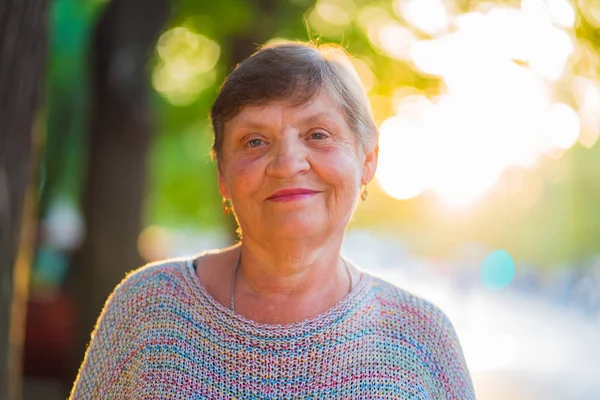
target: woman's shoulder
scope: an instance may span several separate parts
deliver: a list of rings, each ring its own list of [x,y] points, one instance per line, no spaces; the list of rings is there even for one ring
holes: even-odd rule
[[[447,315],[439,306],[428,300],[396,285],[381,277],[371,275],[372,289],[374,292],[374,299],[383,310],[388,318],[400,320],[404,323],[411,323],[415,328],[428,329],[439,329],[448,330],[453,333],[454,329]]]
[[[411,349],[414,354],[427,365],[440,389],[439,398],[449,398],[474,399],[473,387],[457,333],[445,312],[432,302],[399,287],[379,277],[373,277],[372,282],[373,297],[378,311],[380,332],[392,340],[397,340],[400,347]]]
[[[189,288],[192,279],[193,271],[191,273],[191,258],[173,258],[149,263],[142,266],[127,273],[120,283],[116,287],[106,303],[143,303],[144,298],[155,298],[158,296],[172,294],[180,295],[184,294],[188,291],[181,288]]]
[[[190,278],[188,269],[190,268],[191,258],[174,258],[172,259],[167,259],[154,262],[148,263],[131,271],[126,274],[125,278],[121,281],[117,287],[138,287],[136,288],[150,287],[167,283],[175,283],[179,281],[183,282]]]

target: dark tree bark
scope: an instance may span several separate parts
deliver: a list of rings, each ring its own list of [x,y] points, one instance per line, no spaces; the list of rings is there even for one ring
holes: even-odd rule
[[[78,309],[78,330],[72,356],[73,378],[81,361],[93,327],[107,297],[128,271],[140,266],[142,261],[137,251],[137,241],[142,225],[143,207],[146,185],[146,155],[151,142],[152,130],[147,65],[168,13],[169,0],[112,0],[107,5],[95,30],[91,46],[91,86],[92,104],[87,173],[83,205],[86,225],[86,237],[79,253],[75,258],[69,281]]]
[[[42,88],[47,47],[47,32],[49,0],[5,0],[0,3],[0,399],[18,398],[21,380],[20,363],[23,341],[22,333],[26,304],[27,287],[28,263],[16,263],[22,233],[23,215],[26,193],[30,183],[34,165],[33,128]]]
[[[277,0],[250,0],[257,11],[257,20],[251,25],[251,29],[230,38],[230,62],[231,66],[230,70],[236,65],[251,55],[257,50],[258,46],[262,44],[271,38],[275,32],[277,27],[277,17],[276,13],[277,7]]]

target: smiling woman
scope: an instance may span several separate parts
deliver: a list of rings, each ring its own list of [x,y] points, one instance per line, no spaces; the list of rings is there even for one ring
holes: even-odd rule
[[[299,106],[279,102],[247,107],[227,123],[222,148],[217,154],[219,166],[219,187],[224,198],[230,198],[241,230],[248,240],[268,243],[273,235],[283,238],[321,241],[348,223],[356,202],[360,186],[365,185],[371,180],[375,171],[376,150],[374,146],[366,149],[361,146],[328,94],[319,92],[309,103]]]
[[[165,261],[146,266],[129,275],[111,295],[99,320],[72,393],[72,398],[180,397],[185,398],[305,398],[474,399],[473,387],[456,333],[446,316],[434,305],[365,272],[342,257],[340,251],[346,228],[360,196],[366,199],[366,186],[374,176],[378,156],[378,135],[365,94],[345,52],[340,47],[282,44],[264,48],[240,64],[226,80],[211,112],[215,138],[213,152],[218,165],[218,180],[226,211],[232,209],[240,227],[240,243],[230,248],[208,252],[192,258]]]

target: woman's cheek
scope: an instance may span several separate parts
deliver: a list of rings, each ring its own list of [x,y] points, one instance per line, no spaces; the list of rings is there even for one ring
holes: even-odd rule
[[[255,171],[260,163],[260,158],[254,157],[248,155],[242,154],[238,154],[235,158],[232,165],[232,170],[236,176],[240,176],[246,174],[255,174]]]
[[[313,165],[320,170],[321,170],[324,175],[330,176],[337,181],[342,180],[350,179],[350,175],[355,175],[356,173],[355,158],[351,155],[341,149],[335,149],[331,151],[325,151],[313,154]]]
[[[262,181],[264,173],[264,169],[259,159],[254,159],[246,157],[239,157],[231,166],[229,175],[230,179],[230,184],[232,184],[246,192],[252,191]]]

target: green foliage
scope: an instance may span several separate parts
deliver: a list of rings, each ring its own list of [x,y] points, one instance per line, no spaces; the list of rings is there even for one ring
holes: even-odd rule
[[[195,125],[191,125],[181,132],[173,133],[162,132],[155,138],[155,144],[150,156],[150,189],[148,201],[150,206],[148,223],[170,226],[195,226],[201,229],[218,226],[223,223],[220,212],[220,201],[216,181],[216,165],[210,158],[208,149],[212,146],[205,122]]]

